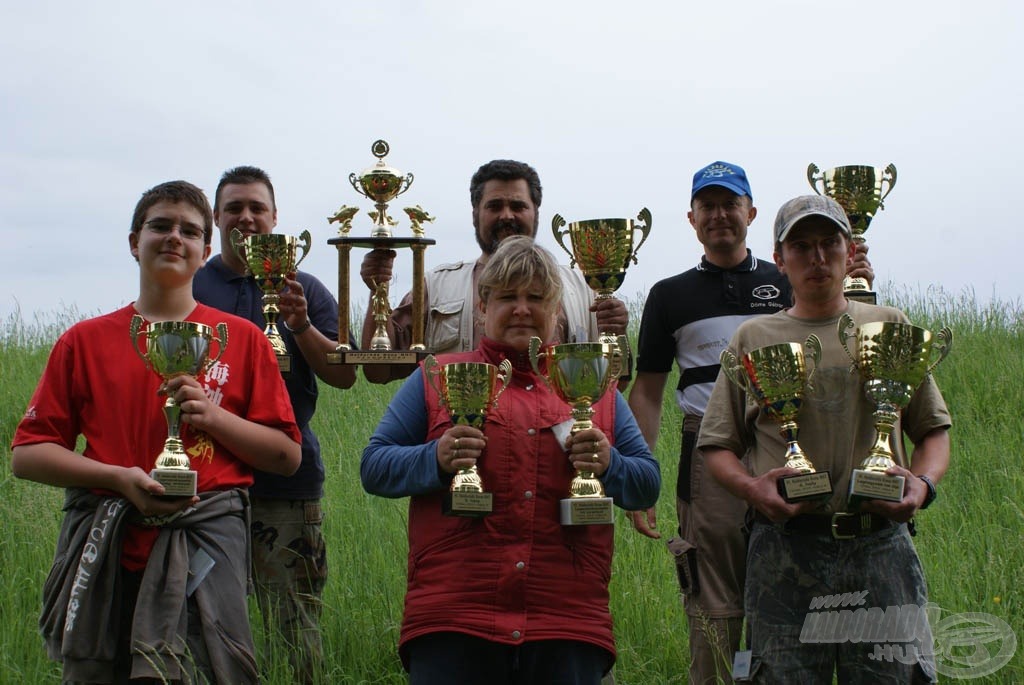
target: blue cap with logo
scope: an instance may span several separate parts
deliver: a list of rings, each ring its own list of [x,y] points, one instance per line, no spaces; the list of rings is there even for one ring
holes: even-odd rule
[[[715,185],[723,187],[739,195],[746,195],[752,199],[752,193],[744,169],[734,164],[720,161],[716,161],[697,171],[694,175],[691,196],[691,202],[696,194],[705,187]]]

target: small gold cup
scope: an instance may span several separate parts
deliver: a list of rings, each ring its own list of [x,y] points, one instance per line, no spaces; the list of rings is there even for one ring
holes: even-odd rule
[[[886,471],[895,464],[890,439],[901,412],[909,403],[914,393],[930,372],[948,355],[953,343],[953,333],[949,327],[944,327],[936,334],[915,325],[896,322],[870,322],[857,327],[852,317],[843,313],[838,324],[839,340],[864,381],[865,394],[876,407],[874,413],[876,439],[867,456],[851,476],[849,494],[850,505],[857,505],[861,500],[878,499],[897,502],[902,501],[905,477],[888,475]],[[855,342],[853,351],[848,345],[851,339]]]
[[[778,483],[779,494],[790,503],[810,500],[825,500],[831,497],[833,489],[829,471],[817,471],[797,442],[799,429],[797,420],[805,390],[810,384],[810,376],[807,371],[804,352],[799,343],[790,342],[766,346],[750,351],[740,359],[728,349],[723,350],[720,357],[722,371],[729,380],[747,393],[747,397],[755,401],[766,415],[779,423],[779,432],[787,442],[785,467],[798,470],[800,474],[779,478]],[[821,356],[820,340],[812,334],[804,344],[814,360],[816,369]]]
[[[588,285],[596,294],[596,300],[611,298],[616,290],[622,285],[630,262],[637,264],[636,254],[648,237],[651,226],[651,212],[644,207],[638,214],[636,220],[621,218],[596,219],[571,222],[566,229],[562,230],[566,223],[565,219],[556,213],[552,220],[552,231],[558,243],[570,257],[570,267],[578,264]],[[625,345],[625,337],[600,332],[597,342]],[[569,236],[571,249],[565,246],[564,237]],[[640,241],[634,246],[636,231],[640,232]]]
[[[499,366],[483,362],[459,362],[440,365],[432,354],[423,359],[423,372],[428,382],[438,395],[442,404],[446,407],[455,425],[468,425],[482,430],[489,409],[497,407],[498,398],[507,387],[512,375],[512,366],[509,360],[503,360]],[[452,516],[481,517],[493,511],[493,495],[485,491],[477,465],[458,470],[443,503],[443,514]]]
[[[290,374],[292,358],[277,327],[277,320],[280,313],[279,304],[286,274],[294,272],[308,254],[311,244],[311,237],[308,230],[304,230],[298,237],[278,234],[268,234],[244,236],[236,227],[230,234],[230,241],[237,255],[246,265],[248,273],[254,276],[263,294],[263,312],[266,325],[264,332],[273,347],[282,374]],[[295,258],[299,246],[303,249],[301,257]]]
[[[130,325],[130,336],[134,348],[141,359],[165,381],[180,375],[197,376],[215,364],[226,348],[228,333],[226,323],[217,324],[217,338],[209,326],[189,321],[166,321],[150,323],[143,335],[147,341],[145,353],[140,347],[138,340],[144,321],[143,316],[133,315]],[[180,405],[169,395],[164,404],[163,410],[169,434],[149,476],[164,485],[166,497],[189,497],[197,494],[197,472],[189,468],[190,462],[180,437]],[[218,351],[215,357],[209,359],[210,343],[218,342]]]
[[[574,422],[570,432],[575,433],[592,427],[593,405],[601,398],[620,374],[622,363],[622,350],[616,343],[571,343],[551,346],[541,353],[542,340],[534,336],[530,341],[529,354],[532,367],[561,400],[570,405]],[[603,486],[592,472],[580,470],[571,482],[569,497],[560,501],[560,520],[563,525],[611,524],[614,520],[613,499],[605,496]],[[539,370],[539,359],[546,356],[548,362],[546,375]]]
[[[829,196],[842,206],[850,222],[852,238],[855,243],[865,243],[864,235],[876,213],[884,208],[883,202],[895,185],[897,176],[896,167],[891,163],[884,168],[861,165],[840,166],[821,172],[815,164],[810,163],[807,170],[807,179],[817,194]],[[861,277],[853,278],[847,277],[844,282],[845,293],[848,298],[873,304],[877,303],[877,294],[871,290],[867,280]]]

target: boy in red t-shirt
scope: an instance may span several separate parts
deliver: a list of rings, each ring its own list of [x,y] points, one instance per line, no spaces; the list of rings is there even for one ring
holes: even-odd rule
[[[198,304],[192,297],[192,279],[211,251],[212,211],[203,191],[185,181],[172,181],[146,191],[136,206],[129,236],[130,251],[140,266],[140,290],[136,301],[120,310],[78,323],[60,336],[13,440],[12,471],[18,477],[66,488],[65,514],[53,567],[44,588],[44,610],[40,623],[50,657],[63,662],[65,680],[95,683],[128,682],[133,678],[199,682],[248,683],[257,681],[246,599],[249,566],[246,489],[252,482],[252,468],[290,476],[300,464],[300,437],[273,351],[260,330],[250,322]],[[214,327],[224,322],[229,332],[222,356],[200,376],[182,375],[164,381],[136,356],[128,330],[135,314],[147,321],[191,321]],[[173,396],[180,408],[180,437],[198,481],[198,496],[165,498],[163,486],[148,475],[168,433],[162,410],[165,398]],[[79,435],[87,442],[82,454],[74,451]]]

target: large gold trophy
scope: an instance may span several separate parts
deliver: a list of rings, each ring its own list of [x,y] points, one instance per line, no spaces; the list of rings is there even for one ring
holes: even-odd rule
[[[838,332],[840,342],[863,379],[865,394],[875,406],[874,414],[876,439],[867,456],[850,477],[849,504],[856,506],[861,500],[878,499],[897,502],[902,500],[904,489],[904,476],[887,475],[886,470],[895,464],[890,440],[901,412],[909,403],[914,393],[934,367],[948,355],[954,340],[951,328],[943,327],[936,335],[924,328],[900,322],[875,322],[863,324],[853,333],[856,323],[847,313],[839,319]],[[851,338],[856,342],[852,351],[848,345]]]
[[[431,354],[424,359],[423,372],[431,387],[437,392],[441,402],[447,409],[455,425],[470,425],[481,430],[489,410],[497,406],[498,398],[506,388],[512,376],[512,363],[506,359],[497,366],[483,362],[459,362],[440,365]],[[445,496],[442,512],[448,516],[480,517],[489,514],[493,508],[492,494],[485,491],[476,465],[459,470],[455,475],[449,491]]]
[[[807,169],[808,180],[815,192],[829,196],[842,206],[850,222],[852,238],[855,243],[865,243],[864,235],[876,213],[884,208],[883,202],[895,185],[897,176],[896,167],[891,163],[884,168],[860,165],[839,166],[822,172],[812,162]],[[847,278],[844,283],[846,297],[872,304],[877,303],[877,294],[871,290],[866,278]],[[822,187],[818,188],[819,181]]]
[[[622,351],[617,343],[573,343],[554,345],[541,353],[542,340],[536,336],[530,340],[529,355],[532,367],[538,376],[546,382],[560,399],[570,405],[574,421],[570,432],[575,433],[592,427],[593,405],[601,398],[621,373]],[[609,524],[614,522],[613,499],[605,496],[602,484],[592,472],[580,470],[571,482],[569,497],[560,501],[560,520],[563,525]],[[547,373],[543,374],[538,366],[541,357],[547,357]]]
[[[597,300],[609,299],[622,284],[630,262],[637,264],[636,254],[648,237],[651,226],[651,212],[645,207],[638,214],[636,220],[622,218],[596,219],[571,222],[565,230],[561,230],[567,221],[556,213],[552,220],[552,231],[558,243],[570,257],[570,267],[578,264],[588,285],[595,291]],[[622,345],[625,351],[625,337],[600,332],[597,342]],[[640,242],[634,247],[635,235],[638,230],[641,234]],[[571,248],[566,247],[564,240],[565,235],[569,236]]]
[[[378,139],[371,147],[372,154],[378,159],[376,165],[358,174],[350,173],[349,180],[356,192],[374,202],[375,209],[368,213],[373,223],[370,236],[351,236],[352,222],[359,209],[353,206],[343,205],[327,221],[339,225],[338,237],[326,241],[338,249],[339,310],[338,317],[339,344],[335,352],[328,355],[328,362],[334,364],[414,364],[427,355],[424,342],[425,279],[424,254],[426,247],[437,242],[425,237],[424,224],[435,220],[418,205],[403,209],[411,222],[412,237],[394,237],[392,229],[399,223],[388,214],[388,203],[409,189],[413,181],[413,173],[404,174],[384,163],[384,158],[390,151],[389,143]],[[386,327],[391,311],[389,300],[389,280],[374,284],[371,302],[371,314],[376,328],[368,350],[354,352],[349,344],[350,254],[352,247],[371,249],[411,248],[413,258],[412,291],[412,340],[409,350],[393,350]]]
[[[784,466],[798,470],[800,474],[779,478],[778,483],[779,494],[790,503],[808,500],[825,500],[831,497],[833,489],[829,471],[817,471],[798,443],[798,427],[797,420],[806,388],[810,386],[810,377],[807,371],[804,353],[800,344],[791,342],[772,345],[752,350],[739,359],[727,348],[720,355],[722,371],[728,379],[747,393],[747,397],[759,405],[765,414],[779,423],[779,432],[787,443]],[[812,334],[805,343],[817,367],[821,356],[820,340]]]
[[[264,332],[275,352],[281,372],[286,375],[291,372],[291,356],[277,327],[277,320],[280,313],[279,304],[286,274],[293,273],[309,253],[311,238],[309,231],[305,230],[297,237],[288,235],[266,234],[243,236],[242,232],[235,228],[230,232],[230,242],[239,258],[246,264],[248,274],[253,275],[263,294],[263,312],[266,325]],[[303,249],[301,257],[296,257],[299,246]]]
[[[218,324],[216,338],[210,326],[188,321],[163,321],[149,324],[143,336],[146,340],[145,352],[140,348],[138,340],[144,321],[143,316],[133,315],[130,325],[130,336],[134,348],[141,359],[165,381],[180,375],[196,376],[216,363],[226,348],[228,333],[226,323]],[[189,468],[190,462],[180,437],[180,405],[169,395],[164,404],[163,410],[169,434],[149,476],[163,484],[166,497],[191,497],[197,493],[197,472]],[[218,342],[218,351],[215,357],[209,359],[210,343]]]

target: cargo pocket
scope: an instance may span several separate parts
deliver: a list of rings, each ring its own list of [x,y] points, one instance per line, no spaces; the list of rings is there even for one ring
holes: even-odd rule
[[[667,541],[667,546],[673,556],[680,588],[684,595],[693,596],[699,594],[699,582],[696,556],[697,550],[694,545],[679,537],[673,537]]]

